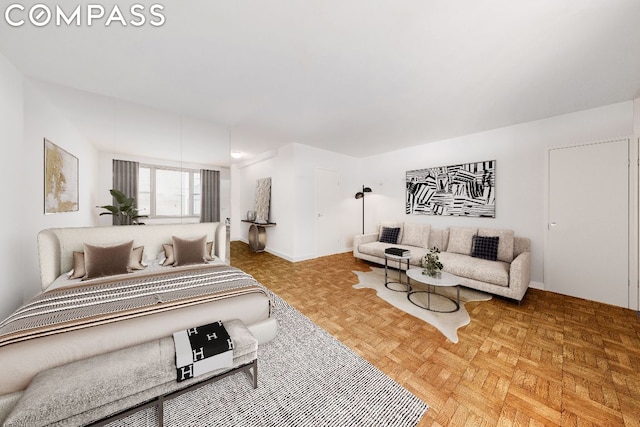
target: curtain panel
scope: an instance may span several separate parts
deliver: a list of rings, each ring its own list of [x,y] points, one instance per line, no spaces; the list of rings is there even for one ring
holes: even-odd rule
[[[128,197],[131,197],[135,199],[135,205],[137,208],[138,181],[139,169],[139,163],[137,162],[113,159],[113,184],[112,188],[120,191]],[[118,226],[118,220],[114,215],[113,220],[113,224]],[[115,198],[112,203],[116,203]]]
[[[218,171],[202,169],[200,172],[201,174],[201,196],[202,198],[200,222],[220,222],[220,172]]]

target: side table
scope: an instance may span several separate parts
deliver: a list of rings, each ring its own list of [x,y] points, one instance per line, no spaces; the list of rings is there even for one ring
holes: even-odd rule
[[[407,271],[410,268],[409,263],[411,257],[410,253],[401,256],[385,253],[385,287],[390,290],[397,292],[411,292],[411,287],[407,278],[406,284],[402,282],[402,265],[403,261],[406,261]],[[388,264],[389,260],[396,262],[398,262],[398,281],[390,281],[388,278]],[[391,284],[397,284],[404,285],[404,289],[395,289],[389,286]]]
[[[259,223],[254,221],[244,220],[240,221],[252,224],[249,228],[248,235],[249,246],[253,252],[261,252],[265,250],[266,244],[266,227],[271,227],[276,225],[276,223]]]

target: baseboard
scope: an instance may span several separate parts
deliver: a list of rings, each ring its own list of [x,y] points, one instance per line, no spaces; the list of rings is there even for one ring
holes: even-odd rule
[[[544,283],[540,282],[532,281],[530,281],[529,287],[534,289],[543,290],[543,291],[546,290],[545,287]]]
[[[315,254],[310,254],[294,257],[288,255],[268,247],[265,247],[264,251],[290,262],[298,262],[310,260],[318,258]],[[237,240],[242,242],[246,244],[250,244],[246,238],[238,238]],[[351,250],[344,250],[335,254],[346,252],[351,252]]]

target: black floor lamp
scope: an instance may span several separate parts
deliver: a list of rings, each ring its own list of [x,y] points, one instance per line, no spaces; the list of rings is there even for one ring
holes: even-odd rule
[[[358,199],[362,199],[362,234],[364,234],[364,224],[365,220],[364,213],[364,199],[365,193],[369,193],[373,191],[368,187],[362,186],[362,191],[360,191],[355,194],[355,198]]]

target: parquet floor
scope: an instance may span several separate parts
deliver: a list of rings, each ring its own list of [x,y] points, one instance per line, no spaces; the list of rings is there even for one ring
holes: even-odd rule
[[[530,288],[521,305],[497,298],[465,305],[472,319],[470,324],[458,330],[459,343],[452,344],[430,325],[395,308],[376,296],[373,290],[351,288],[358,280],[353,270],[368,271],[370,265],[346,253],[293,264],[268,253],[252,253],[246,244],[237,241],[231,243],[231,264],[246,271],[367,360],[429,404],[430,408],[421,421],[420,426],[457,426],[466,425],[489,426],[640,426],[640,319],[634,311]]]

